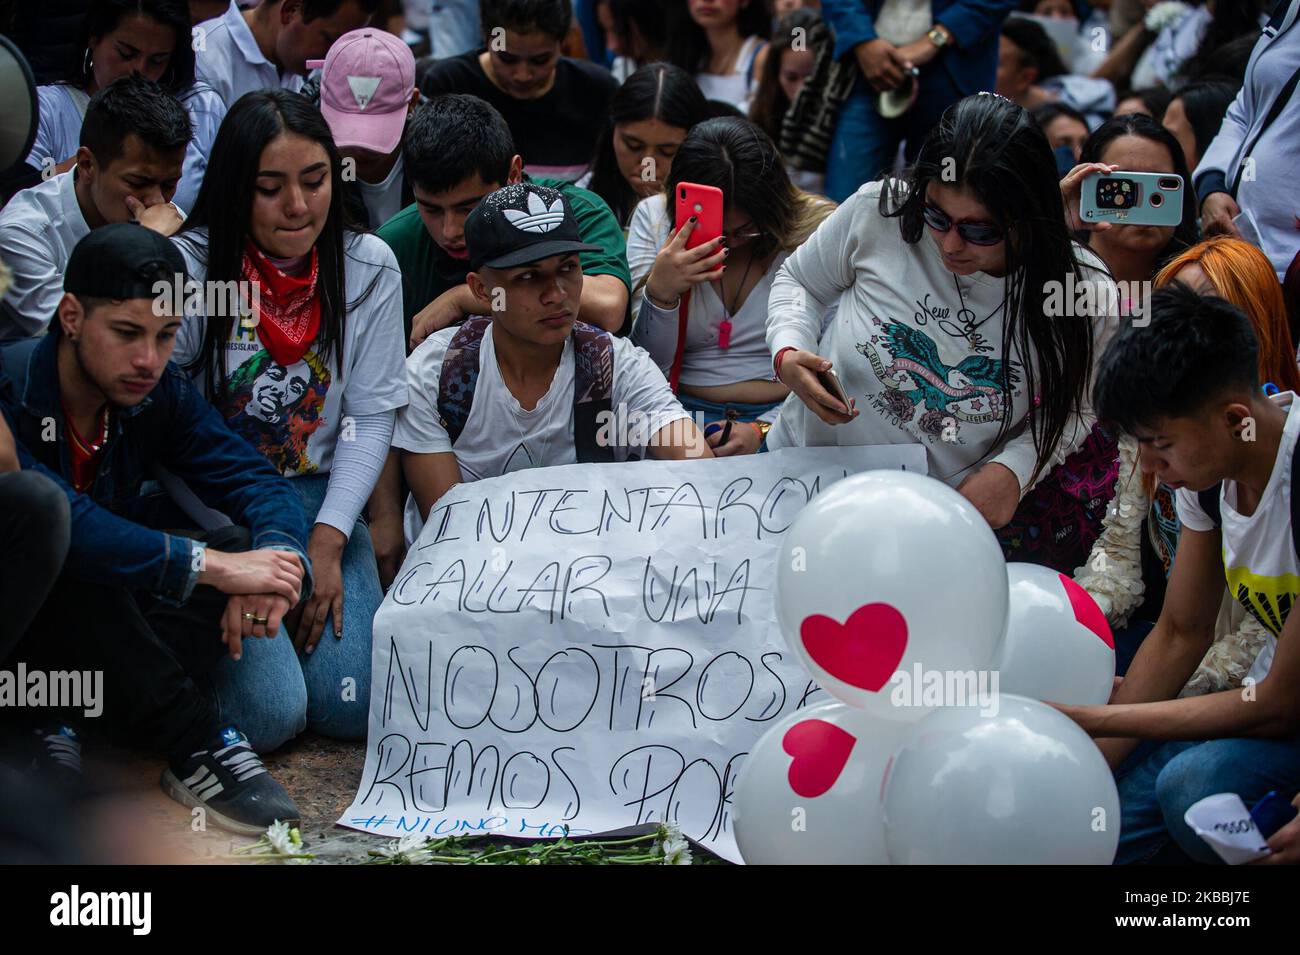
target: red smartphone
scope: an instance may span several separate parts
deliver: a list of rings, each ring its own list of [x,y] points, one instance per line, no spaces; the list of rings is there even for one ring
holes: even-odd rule
[[[692,183],[678,183],[675,197],[675,228],[680,229],[693,216],[698,217],[695,227],[686,244],[689,250],[721,236],[723,231],[724,199],[722,191],[716,187]],[[722,269],[720,264],[714,271]]]

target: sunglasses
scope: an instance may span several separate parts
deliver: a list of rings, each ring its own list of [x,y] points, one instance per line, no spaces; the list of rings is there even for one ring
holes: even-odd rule
[[[1004,240],[1005,232],[1001,227],[990,223],[961,223],[955,225],[960,238],[977,246],[993,246]],[[923,217],[926,224],[935,231],[946,234],[954,228],[954,224],[951,218],[939,208],[927,202],[923,208]]]
[[[764,231],[757,229],[753,222],[750,222],[733,232],[722,230],[722,236],[727,243],[732,244],[736,244],[760,238],[766,234]]]

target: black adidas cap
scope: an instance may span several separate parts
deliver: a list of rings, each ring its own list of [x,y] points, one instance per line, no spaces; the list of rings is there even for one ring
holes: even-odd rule
[[[187,271],[185,261],[178,249],[169,239],[146,227],[132,222],[121,222],[99,227],[83,237],[72,250],[64,273],[63,284],[64,292],[106,299],[123,300],[157,297],[156,282],[166,281],[170,287],[176,282],[184,283]]]
[[[465,232],[472,271],[482,267],[509,268],[533,263],[552,256],[574,252],[599,251],[601,247],[583,242],[575,219],[563,195],[558,191],[529,182],[511,185],[485,196],[466,219]]]

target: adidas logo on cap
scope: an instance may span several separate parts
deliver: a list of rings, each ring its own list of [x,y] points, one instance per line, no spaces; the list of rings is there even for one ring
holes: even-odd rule
[[[507,208],[503,210],[506,219],[519,230],[536,233],[547,233],[556,228],[564,219],[563,198],[557,197],[549,207],[537,193],[529,192],[527,201],[528,211]]]

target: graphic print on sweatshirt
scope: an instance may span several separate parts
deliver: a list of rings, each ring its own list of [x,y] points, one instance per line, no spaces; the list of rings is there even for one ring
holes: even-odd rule
[[[284,474],[309,474],[318,470],[319,463],[309,458],[308,447],[310,436],[325,423],[323,412],[332,377],[327,366],[314,350],[307,351],[301,360],[287,367],[275,362],[268,351],[259,348],[239,365],[230,377],[221,411],[231,429],[248,441]]]
[[[1004,411],[1003,381],[1004,363],[1000,358],[968,354],[953,366],[942,361],[938,344],[924,331],[900,322],[872,317],[871,324],[878,330],[865,342],[858,342],[855,349],[867,359],[884,388],[870,399],[877,411],[900,428],[928,441],[946,440],[961,444],[961,423],[981,424],[1001,421]],[[1011,362],[1007,374],[1013,401],[1019,394],[1020,376],[1017,363]]]

